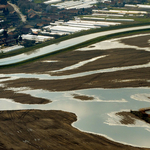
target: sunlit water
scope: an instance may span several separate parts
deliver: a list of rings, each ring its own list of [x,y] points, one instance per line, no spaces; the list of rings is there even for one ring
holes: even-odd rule
[[[33,58],[36,57],[50,53],[66,48],[82,43],[95,38],[107,35],[111,35],[111,34],[124,32],[129,31],[144,29],[148,29],[150,28],[149,24],[148,26],[144,26],[134,27],[127,28],[114,30],[105,31],[96,33],[90,34],[83,36],[78,37],[63,41],[59,43],[54,44],[47,46],[44,47],[31,52],[25,53],[19,55],[13,56],[8,58],[0,59],[0,66],[11,64],[12,64],[28,60]]]
[[[141,108],[148,107],[150,104],[150,99],[148,102],[146,94],[150,94],[150,88],[132,88],[110,89],[91,89],[81,90],[62,92],[55,92],[47,91],[39,89],[38,90],[26,89],[19,90],[14,88],[15,89],[11,89],[20,93],[24,93],[29,94],[35,97],[45,98],[53,101],[51,103],[42,105],[42,104],[31,105],[23,104],[16,103],[10,100],[0,99],[0,109],[3,110],[29,109],[55,110],[61,110],[70,112],[74,112],[78,117],[78,121],[72,124],[81,130],[107,136],[107,137],[120,142],[134,145],[139,146],[150,147],[149,139],[150,137],[150,125],[143,122],[140,124],[130,125],[126,126],[119,123],[115,116],[110,116],[110,113],[116,112],[124,110],[137,110]],[[84,95],[89,96],[95,99],[91,101],[83,101],[73,98],[73,94]],[[138,100],[138,95],[142,99]]]
[[[34,97],[44,98],[52,101],[52,103],[46,104],[35,104],[33,105],[16,103],[13,100],[1,98],[0,101],[0,110],[11,110],[30,109],[53,110],[61,110],[76,113],[78,120],[72,125],[81,130],[98,134],[103,135],[113,140],[137,146],[144,147],[150,147],[149,139],[150,137],[150,125],[142,121],[136,121],[135,124],[124,125],[119,122],[120,118],[114,114],[123,110],[128,111],[133,110],[137,110],[141,108],[149,107],[150,103],[150,88],[131,88],[109,89],[104,89],[100,88],[94,89],[85,89],[81,90],[56,92],[52,91],[48,91],[40,89],[31,89],[27,87],[15,88],[9,88],[5,87],[4,81],[8,81],[15,80],[21,78],[35,78],[41,80],[54,80],[72,78],[89,75],[97,73],[110,72],[131,69],[141,68],[146,67],[150,67],[150,63],[147,64],[121,67],[110,68],[80,73],[70,75],[60,76],[52,76],[48,74],[27,74],[23,73],[17,74],[0,74],[0,86],[5,88],[5,90],[12,90],[16,92],[21,93],[29,94]],[[56,71],[62,71],[69,70],[80,67],[94,60],[92,59],[90,59],[65,68]],[[74,94],[88,96],[94,99],[90,101],[82,101],[73,97]],[[8,58],[7,59],[8,62],[12,63],[14,59]],[[20,61],[20,56],[14,61]],[[101,56],[94,59],[101,59]],[[47,61],[46,63],[51,63],[51,61]],[[41,53],[39,49],[36,53],[40,52]],[[28,53],[29,57],[33,54],[29,54]],[[7,76],[9,78],[3,78]],[[103,42],[102,44],[107,44]]]

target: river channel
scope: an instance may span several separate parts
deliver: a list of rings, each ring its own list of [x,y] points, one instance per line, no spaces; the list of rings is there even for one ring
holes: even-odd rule
[[[17,103],[9,99],[0,99],[0,110],[11,110],[30,109],[53,110],[61,110],[70,112],[74,112],[78,117],[78,121],[72,125],[83,131],[99,134],[111,139],[119,142],[133,145],[143,147],[150,147],[149,139],[150,137],[150,125],[138,120],[136,120],[135,124],[131,124],[125,125],[120,123],[120,117],[116,116],[114,112],[119,112],[124,110],[129,111],[130,109],[135,110],[142,108],[148,107],[150,103],[150,99],[146,98],[150,96],[150,88],[132,88],[110,89],[88,89],[72,91],[60,92],[54,92],[40,89],[34,90],[25,89],[23,90],[13,89],[20,93],[24,93],[29,94],[35,97],[45,98],[51,100],[52,103],[42,105],[38,104],[39,105],[33,105],[23,104]],[[82,101],[74,98],[73,96],[74,94],[81,95],[85,95],[90,97],[94,97],[92,101]]]
[[[112,34],[124,32],[137,30],[148,29],[150,28],[150,25],[146,26],[133,27],[120,29],[106,31],[90,34],[78,37],[63,41],[59,43],[54,44],[47,46],[44,47],[36,50],[35,51],[21,54],[12,57],[1,59],[0,60],[0,66],[6,65],[13,64],[24,61],[37,57],[43,55],[47,54],[63,49],[79,44],[95,38],[107,35],[111,35]]]
[[[131,145],[135,146],[144,147],[150,147],[150,141],[149,143],[150,133],[150,125],[144,122],[145,121],[136,120],[134,124],[120,124],[121,117],[115,114],[117,112],[124,111],[137,110],[141,108],[149,107],[150,103],[150,88],[133,88],[107,89],[98,88],[88,89],[69,91],[60,91],[62,92],[55,91],[51,91],[40,89],[30,89],[29,87],[13,88],[8,88],[5,90],[11,90],[17,93],[22,93],[29,94],[34,97],[44,98],[52,101],[51,103],[45,104],[33,104],[35,105],[23,104],[17,103],[10,99],[0,98],[0,110],[11,110],[30,109],[53,110],[61,110],[76,113],[78,120],[72,124],[74,126],[82,131],[84,131],[97,134],[102,135],[112,140]],[[119,32],[129,31],[133,30],[150,28],[150,26],[143,26],[134,28],[122,29],[98,33],[72,39],[56,44],[41,48],[34,53],[26,54],[21,54],[10,58],[0,59],[0,65],[4,65],[16,63],[21,61],[30,59],[34,57],[48,53],[77,44],[96,37],[114,33]],[[107,72],[111,72],[121,70],[133,69],[138,68],[149,67],[150,63],[146,64],[117,68],[111,68],[99,70],[80,73],[76,74],[61,76],[52,76],[48,74],[27,74],[23,73],[17,74],[0,74],[0,87],[5,87],[4,81],[11,81],[22,78],[35,78],[41,80],[57,80],[61,79],[72,78],[89,75],[97,73]],[[82,101],[73,96],[76,95],[91,97],[93,98],[92,100]],[[77,67],[76,65],[72,67]]]

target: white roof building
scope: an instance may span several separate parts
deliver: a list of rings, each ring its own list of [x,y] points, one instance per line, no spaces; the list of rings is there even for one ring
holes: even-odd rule
[[[49,0],[44,2],[46,4],[52,4],[61,2],[61,0]]]
[[[75,9],[85,8],[89,8],[93,6],[93,5],[97,3],[97,0],[91,0],[93,1],[89,0],[80,0],[76,1],[70,0],[72,1],[66,1],[61,3],[57,3],[57,4],[51,6],[55,6],[60,9],[61,9],[65,8],[63,9],[70,9],[77,8]]]
[[[141,8],[150,9],[150,5],[145,5],[137,4],[137,7]]]
[[[78,32],[83,30],[87,30],[90,28],[85,29],[87,28],[76,27],[66,26],[58,26],[60,25],[51,27],[51,32],[67,32],[65,33],[69,32],[67,33],[73,33]]]
[[[24,34],[22,35],[22,39],[33,40],[35,40],[37,42],[43,42],[49,40],[54,39],[54,37],[44,36],[38,35]]]
[[[0,29],[0,33],[1,35],[4,31],[4,29]]]
[[[93,10],[94,13],[112,13],[117,14],[115,13],[120,14],[147,14],[147,12],[145,11],[132,11],[118,10]]]

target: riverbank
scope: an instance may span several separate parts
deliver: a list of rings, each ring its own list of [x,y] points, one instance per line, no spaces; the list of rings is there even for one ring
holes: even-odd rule
[[[59,45],[59,43],[63,42],[69,39],[73,39],[78,37],[85,36],[85,35],[90,36],[88,35],[94,36],[95,38],[90,38],[85,41],[74,44],[73,45],[64,47],[59,50],[50,52],[50,51],[44,54],[34,57],[31,59],[30,60],[31,61],[44,57],[50,54],[52,55],[64,52],[83,47],[87,46],[93,43],[95,43],[99,41],[105,40],[109,38],[114,38],[112,37],[120,36],[125,34],[132,35],[130,34],[135,34],[141,32],[148,32],[149,30],[149,28],[142,28],[149,25],[148,21],[147,23],[140,23],[128,25],[112,26],[108,28],[92,29],[85,32],[85,31],[62,37],[57,39],[52,40],[30,47],[17,50],[12,52],[7,53],[2,53],[0,54],[0,58],[5,58],[21,54],[26,53],[28,56],[28,53],[36,53],[36,50],[40,50],[40,48],[45,48],[43,47],[54,45],[54,44]],[[95,37],[94,34],[100,33],[101,32],[106,32],[106,34],[97,36]],[[23,62],[28,60],[29,61],[29,59],[26,60],[22,60],[19,62],[14,62],[13,65],[15,64],[19,64]],[[126,32],[126,28],[134,28],[131,30],[127,30]],[[112,33],[108,34],[107,32],[110,30],[111,31],[112,29]],[[118,33],[117,29],[118,30],[123,30],[121,29],[125,30]],[[11,64],[5,64],[3,65],[11,66]],[[113,33],[113,30],[115,30],[117,31]],[[138,29],[139,28],[141,29]],[[84,37],[83,38],[84,40]]]
[[[119,149],[126,150],[149,150],[146,148],[139,148],[125,145],[114,142],[107,139],[101,136],[88,133],[82,132],[75,128],[70,125],[77,120],[75,114],[61,111],[57,111],[51,110],[47,111],[35,110],[19,110],[17,111],[1,111],[0,116],[1,125],[0,134],[0,148],[4,150],[16,149],[21,150],[29,150],[44,149],[48,150],[51,149],[56,150],[60,149],[62,150],[75,149],[73,150],[80,149],[86,149],[91,150],[95,149],[104,150],[121,150]]]
[[[92,88],[110,88],[135,87],[150,87],[150,78],[149,74],[150,70],[149,67],[145,67],[149,62],[150,54],[148,50],[142,49],[149,47],[148,42],[150,36],[146,35],[138,38],[130,38],[127,40],[120,40],[121,42],[131,46],[132,45],[138,46],[138,48],[133,47],[123,48],[122,47],[106,49],[102,49],[101,44],[99,48],[95,45],[84,48],[84,52],[80,49],[56,55],[44,57],[36,61],[12,67],[0,68],[0,98],[7,98],[23,104],[43,104],[52,102],[46,99],[40,98],[38,96],[34,97],[26,93],[22,94],[17,92],[16,88],[21,89],[24,87],[31,89],[41,89],[51,91],[67,91]],[[1,137],[1,144],[3,149],[36,149],[40,146],[44,149],[92,149],[107,149],[116,150],[125,149],[140,150],[141,148],[133,147],[117,143],[100,136],[79,131],[71,126],[71,123],[78,119],[74,114],[61,111],[55,111],[21,110],[19,111],[1,111],[0,115],[1,127],[0,133]],[[88,75],[78,77],[59,79],[59,77],[68,75],[97,70],[102,70],[107,68],[108,72],[95,73]],[[79,101],[92,101],[94,97],[83,94],[72,94],[72,96]],[[84,62],[88,60],[88,63],[72,69],[63,71],[59,71],[60,69],[72,66],[81,62]],[[132,69],[112,71],[108,70],[114,68],[128,67],[129,66],[136,67]],[[142,41],[141,45],[136,44],[138,40]],[[39,78],[35,78],[36,74],[40,76]],[[45,74],[48,79],[43,79]],[[140,68],[135,66],[144,65]],[[8,125],[12,123],[12,127]],[[56,79],[51,78],[56,76]],[[99,57],[99,59],[92,59]],[[9,75],[11,76],[5,76],[5,74]],[[51,73],[54,76],[50,76]],[[128,122],[133,122],[133,120]]]
[[[17,102],[24,103],[34,104],[35,103],[40,104],[49,103],[50,101],[45,99],[41,99],[37,97],[32,97],[29,95],[17,93],[6,88],[13,88],[28,87],[32,89],[43,89],[53,91],[63,91],[83,89],[94,88],[110,88],[135,87],[150,87],[150,75],[149,77],[150,68],[148,67],[145,68],[144,64],[148,64],[150,55],[149,51],[144,50],[141,48],[147,48],[149,44],[148,45],[148,40],[150,37],[150,35],[146,34],[139,37],[134,37],[126,39],[122,39],[119,41],[132,46],[134,45],[138,47],[139,39],[141,44],[138,50],[132,47],[124,48],[119,47],[111,49],[113,41],[105,44],[110,45],[110,49],[106,50],[103,50],[101,45],[98,47],[95,45],[88,47],[83,50],[78,50],[70,51],[56,55],[52,56],[48,56],[31,63],[23,64],[15,67],[5,68],[1,68],[0,73],[3,74],[19,74],[17,73],[31,74],[29,78],[25,78],[26,74],[20,78],[15,79],[9,81],[8,77],[6,81],[2,78],[6,87],[1,87],[1,93],[0,98],[10,98]],[[79,77],[65,78],[65,75],[77,74],[79,73],[97,70],[103,70],[108,69],[108,72],[94,73],[93,74]],[[59,71],[59,69],[74,65],[84,61],[89,59],[89,63],[87,63],[82,66],[69,70]],[[118,68],[130,66],[138,66],[143,65],[141,68],[135,67],[135,69],[121,70],[110,72],[109,68],[113,68],[118,67]],[[52,74],[52,80],[50,76],[49,79],[40,79],[32,78],[32,74],[40,74],[38,75],[47,74],[47,75]],[[98,56],[106,56],[93,61],[90,60]],[[60,79],[58,78],[64,75],[64,79]],[[53,80],[53,76],[57,77]],[[115,43],[116,45],[120,43]]]

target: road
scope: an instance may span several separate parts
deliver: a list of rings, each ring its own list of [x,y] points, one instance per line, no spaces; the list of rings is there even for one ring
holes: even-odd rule
[[[18,6],[9,2],[6,2],[14,8],[14,9],[19,15],[22,21],[22,22],[26,22],[26,16],[21,13]]]

